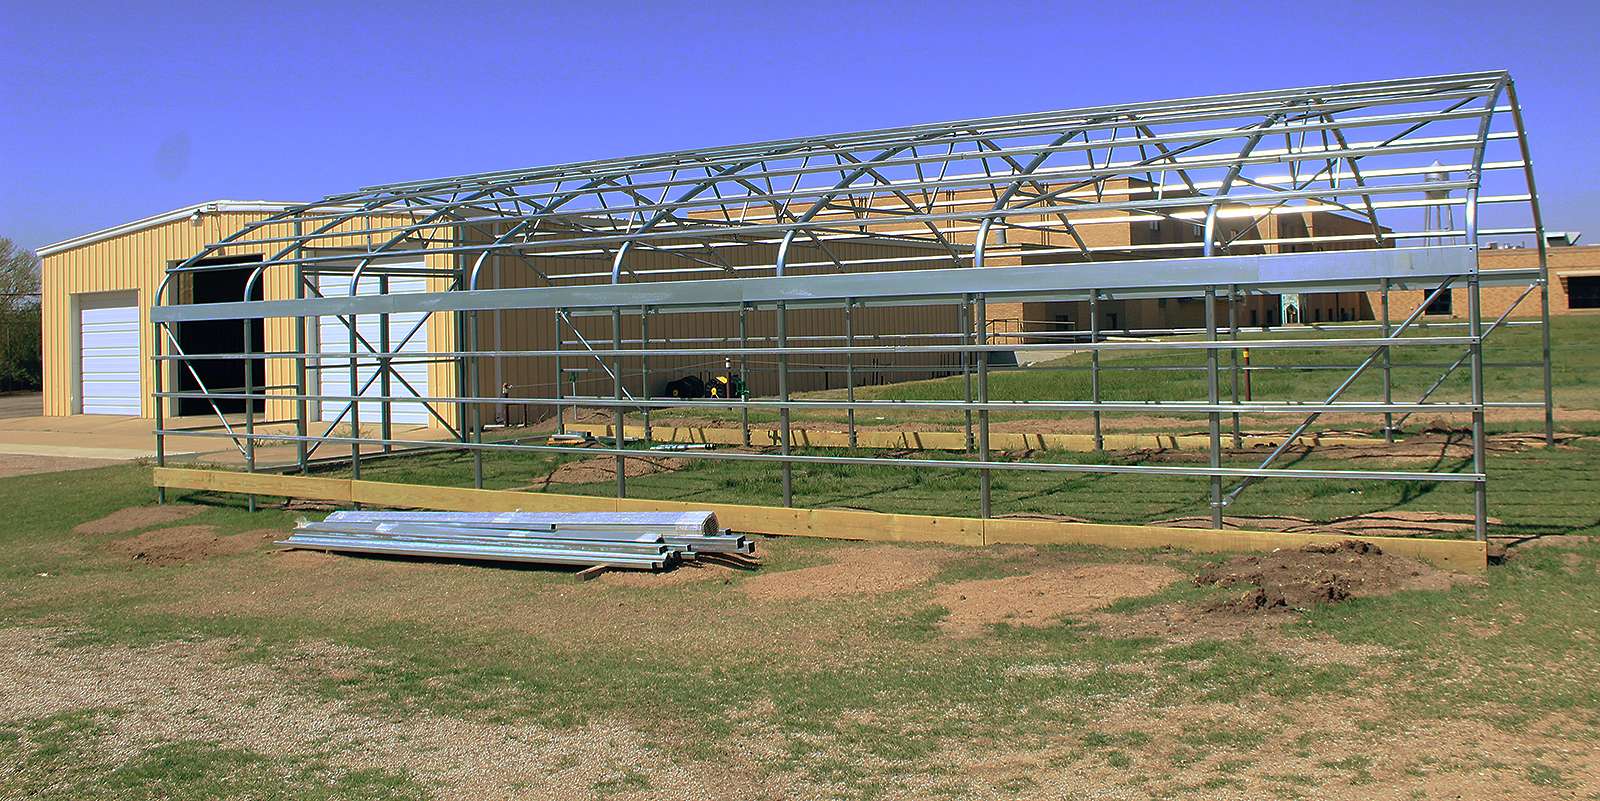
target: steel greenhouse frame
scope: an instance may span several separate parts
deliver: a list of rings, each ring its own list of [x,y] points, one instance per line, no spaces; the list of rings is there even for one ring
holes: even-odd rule
[[[169,268],[154,310],[158,463],[166,435],[230,437],[254,472],[257,442],[294,440],[302,473],[322,443],[348,444],[350,470],[359,478],[363,448],[454,448],[474,453],[475,486],[483,484],[482,453],[495,450],[569,452],[570,446],[485,438],[485,407],[611,409],[612,444],[582,452],[615,456],[617,495],[626,490],[626,411],[658,410],[710,404],[742,411],[747,440],[750,410],[778,411],[779,452],[684,451],[676,457],[780,463],[787,506],[794,464],[870,464],[980,471],[980,516],[989,517],[992,471],[1008,470],[1196,476],[1208,479],[1210,519],[1221,528],[1223,509],[1251,483],[1267,476],[1473,483],[1477,538],[1486,527],[1485,408],[1542,405],[1546,440],[1553,441],[1546,252],[1531,159],[1513,81],[1504,70],[1160,101],[927,124],[372,186],[297,207],[252,225]],[[1021,410],[1092,415],[1098,447],[1103,413],[1159,411],[1206,418],[1210,460],[1206,466],[1040,462],[999,459],[990,448],[990,414]],[[1279,458],[1324,412],[1382,416],[1387,438],[1416,411],[1471,416],[1471,472],[1283,468]],[[796,409],[845,409],[854,443],[856,412],[890,407],[963,412],[974,459],[892,459],[852,449],[847,456],[795,453],[791,415]],[[627,391],[624,365],[710,352],[744,363],[756,356],[776,360],[777,397],[683,401]],[[176,325],[196,320],[238,320],[246,326],[245,352],[205,357],[292,362],[294,386],[249,386],[240,391],[163,391],[162,372],[194,368],[177,346]],[[1240,340],[1234,302],[1250,294],[1292,292],[1381,292],[1382,318],[1330,338],[1301,338],[1320,329],[1294,326],[1272,338]],[[1239,400],[1239,351],[1245,349],[1342,348],[1363,357],[1323,402]],[[1119,402],[1101,397],[1100,354],[1111,350],[1200,351],[1209,388],[1205,401]],[[990,399],[993,354],[1063,347],[1091,352],[1091,397],[1064,401]],[[967,392],[962,400],[884,401],[855,398],[857,359],[914,355],[958,361]],[[1543,360],[1515,366],[1543,370],[1543,403],[1486,402],[1482,342],[1495,331],[1514,324],[1543,326]],[[251,280],[292,272],[296,298],[184,305],[175,290],[182,275],[209,269],[204,259],[265,248]],[[1202,297],[1204,327],[1141,333],[1198,334],[1196,339],[1108,339],[1093,308],[1111,299]],[[221,427],[172,428],[163,415],[166,398],[293,401],[295,434],[260,430],[250,403],[241,422],[219,412]],[[987,325],[987,303],[1087,300],[1090,331],[993,336]],[[958,329],[862,346],[853,310],[909,304],[954,306]],[[402,313],[453,314],[455,347],[419,353],[360,336],[358,320]],[[553,349],[486,349],[479,347],[479,314],[493,310],[549,310],[559,332]],[[1222,466],[1225,415],[1238,443],[1240,414],[1301,417],[1289,436],[1254,468]],[[556,359],[555,392],[534,397],[488,397],[480,391],[482,359]],[[1423,396],[1407,403],[1391,396],[1392,350],[1420,346],[1460,347],[1462,353]],[[794,400],[790,392],[790,359],[796,355],[842,357],[848,378],[843,400]],[[738,316],[740,334],[678,343],[649,340],[651,318],[708,309]],[[447,360],[456,376],[453,392],[418,397],[394,391],[398,363]],[[449,442],[395,438],[388,423],[395,403],[421,404],[451,435]],[[1537,245],[1539,268],[1479,272],[1475,251],[1487,242]],[[787,314],[816,307],[838,311],[845,330],[796,345],[788,336]],[[595,363],[612,384],[610,396],[563,394],[561,358]],[[446,292],[357,294],[361,277],[421,276],[448,283]],[[252,352],[250,320],[293,319],[294,348]],[[1321,213],[1360,223],[1361,230],[1282,236],[1278,220]],[[1428,302],[1457,287],[1468,293],[1466,323],[1421,323]],[[308,351],[307,327],[330,315],[351,333],[344,351]],[[537,285],[488,289],[481,282],[490,258],[520,264]],[[1516,303],[1487,325],[1479,305],[1482,286],[1524,286]],[[1153,243],[1099,242],[1097,228],[1144,222],[1168,239]],[[326,361],[350,372],[348,393],[326,394],[307,380]],[[1383,401],[1341,401],[1341,395],[1371,368],[1382,374]],[[1467,402],[1433,402],[1433,392],[1462,367],[1471,377]],[[1389,293],[1422,289],[1429,298],[1402,321],[1389,319]],[[860,242],[905,246],[890,257],[854,258],[836,251]],[[319,434],[306,411],[311,403],[342,405],[339,419]],[[575,320],[610,318],[610,346],[582,337]],[[749,315],[773,315],[776,336],[753,343],[744,328]],[[1414,219],[1439,208],[1461,209],[1461,226],[1418,225]],[[320,297],[317,276],[348,276],[350,296]],[[1514,308],[1537,291],[1539,322],[1508,322]],[[374,437],[359,419],[365,403],[379,404],[382,427]],[[356,255],[319,249],[354,238],[365,243]],[[623,341],[624,315],[639,325],[639,338]],[[727,258],[734,251],[761,254],[753,264]]]

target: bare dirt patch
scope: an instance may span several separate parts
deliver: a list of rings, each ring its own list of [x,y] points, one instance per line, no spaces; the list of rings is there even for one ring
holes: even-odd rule
[[[544,489],[553,484],[582,484],[597,483],[616,479],[615,458],[610,455],[560,464],[550,473],[532,483],[529,489]],[[679,470],[684,466],[685,459],[662,457],[632,457],[625,460],[624,475],[628,477],[638,477]]]
[[[131,538],[110,543],[108,549],[142,564],[153,566],[166,566],[190,563],[219,556],[245,552],[255,548],[264,540],[260,531],[224,536],[218,535],[215,527],[207,525],[188,525],[149,531]]]
[[[1316,522],[1305,518],[1283,515],[1249,516],[1224,516],[1224,529],[1361,536],[1411,537],[1467,532],[1473,529],[1473,519],[1470,515],[1414,511],[1381,511],[1337,518],[1326,522]],[[1212,523],[1210,516],[1187,516],[1153,521],[1149,525],[1211,529]],[[1500,525],[1503,521],[1497,518],[1488,518],[1489,525]]]
[[[1067,515],[1043,513],[1020,512],[999,515],[995,517],[1006,519],[1046,520],[1056,522],[1086,523],[1093,522],[1084,518]]]
[[[958,636],[974,636],[989,625],[1001,623],[1024,626],[1044,626],[1064,615],[1100,609],[1120,599],[1151,594],[1181,578],[1182,574],[1173,568],[1157,565],[1097,564],[1046,569],[1023,575],[958,582],[941,588],[935,600],[950,612],[940,625],[948,633]]]
[[[361,648],[310,642],[286,655],[285,671],[229,659],[228,641],[173,642],[147,648],[115,646],[58,647],[59,631],[0,628],[0,674],[21,691],[0,693],[0,721],[26,721],[74,710],[111,709],[126,713],[102,719],[107,728],[72,743],[96,766],[110,768],[157,744],[191,740],[212,741],[269,755],[328,754],[335,767],[351,770],[404,767],[429,784],[429,796],[447,800],[494,798],[561,799],[590,795],[589,788],[648,766],[650,786],[647,798],[769,798],[754,781],[748,745],[734,754],[745,769],[727,768],[718,762],[682,763],[661,760],[661,741],[620,720],[596,720],[561,730],[528,724],[497,724],[414,710],[403,716],[374,715],[353,702],[333,700],[301,692],[286,677],[355,675],[382,660]]]
[[[646,588],[664,588],[711,582],[726,584],[742,573],[755,569],[757,562],[750,560],[747,566],[736,566],[729,563],[705,558],[696,561],[680,563],[670,571],[658,572],[615,570],[602,574],[600,580],[609,585]]]
[[[1237,557],[1194,578],[1197,584],[1241,588],[1243,592],[1223,602],[1216,608],[1244,612],[1295,610],[1342,602],[1352,597],[1381,595],[1403,590],[1445,590],[1459,579],[1417,561],[1386,554],[1377,546],[1352,539],[1340,542],[1308,544],[1298,549],[1283,549],[1268,554]]]
[[[1472,442],[1469,430],[1430,430],[1409,436],[1391,444],[1373,436],[1368,443],[1357,444],[1328,443],[1310,447],[1298,443],[1284,450],[1285,457],[1301,456],[1309,454],[1342,460],[1426,464],[1471,459]],[[1161,464],[1204,463],[1210,458],[1204,448],[1172,449],[1159,447],[1116,451],[1117,455],[1142,463]],[[1543,435],[1512,433],[1486,437],[1485,450],[1492,454],[1520,453],[1543,445]],[[1258,457],[1270,451],[1273,446],[1262,444],[1251,447],[1222,449],[1225,456]],[[1574,436],[1558,435],[1556,448],[1568,447]],[[1343,436],[1337,432],[1321,432],[1329,436]]]
[[[1248,638],[1258,647],[1282,654],[1301,664],[1314,665],[1342,664],[1360,666],[1371,664],[1393,655],[1393,650],[1373,645],[1343,643],[1329,636],[1286,633],[1283,625],[1291,619],[1285,615],[1242,615],[1229,611],[1219,611],[1209,605],[1170,603],[1130,612],[1096,612],[1086,616],[1085,620],[1097,626],[1097,634],[1117,638],[1157,638],[1169,646],[1183,646],[1205,641],[1230,641]]]
[[[748,596],[756,600],[788,600],[877,594],[912,588],[931,579],[950,555],[946,552],[929,549],[891,546],[844,548],[835,554],[835,561],[825,565],[762,575],[745,582],[743,587]]]
[[[1107,765],[1105,749],[1085,751],[1082,742],[1071,735],[1047,739],[1040,750],[1021,755],[986,742],[953,740],[935,758],[979,786],[969,797],[1086,798],[1197,798],[1218,799],[1313,798],[1331,801],[1372,801],[1376,799],[1579,798],[1593,792],[1600,769],[1600,753],[1588,740],[1563,737],[1554,715],[1521,730],[1504,730],[1480,721],[1455,718],[1407,719],[1404,725],[1372,729],[1371,722],[1387,720],[1394,711],[1382,700],[1344,695],[1272,703],[1151,705],[1149,697],[1137,695],[1109,702],[1092,696],[1065,696],[1059,703],[1064,711],[1091,717],[1101,738],[1114,740],[1133,735],[1144,744],[1124,747],[1136,764],[1164,766],[1136,772]],[[1528,765],[1547,764],[1559,769],[1564,786],[1534,783]],[[1209,733],[1239,733],[1246,737],[1237,743],[1207,739]],[[1009,780],[1023,779],[1034,790],[1004,793]]]
[[[298,568],[310,568],[330,564],[338,558],[330,552],[295,549],[284,549],[276,552],[275,556],[281,563]]]
[[[96,468],[119,463],[119,460],[72,457],[46,456],[23,454],[0,454],[0,478],[25,475]]]
[[[204,511],[204,507],[178,504],[166,504],[124,508],[101,518],[80,524],[73,529],[75,533],[95,535],[124,533],[152,526],[167,524],[192,517]]]

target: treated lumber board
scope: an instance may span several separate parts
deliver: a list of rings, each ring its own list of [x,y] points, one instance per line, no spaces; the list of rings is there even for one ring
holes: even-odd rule
[[[970,518],[894,514],[855,510],[793,508],[635,499],[623,499],[616,502],[618,511],[675,511],[706,510],[716,513],[720,525],[742,532],[775,535],[794,535],[833,539],[939,543],[977,546],[982,544],[982,521]]]
[[[305,499],[349,502],[351,498],[351,482],[347,479],[285,475],[265,473],[247,473],[231,471],[157,467],[154,471],[154,485],[170,488],[239,493]]]
[[[1374,543],[1389,553],[1414,558],[1454,571],[1480,573],[1486,571],[1486,543],[1468,540],[1358,536],[1104,524],[1031,519],[989,519],[884,513],[857,510],[790,508],[645,499],[628,499],[505,490],[486,490],[269,474],[157,467],[153,478],[156,486],[455,511],[713,511],[722,526],[746,533],[870,541],[939,543],[972,546],[1001,544],[1086,545],[1133,549],[1174,548],[1198,552],[1265,551],[1350,539]]]

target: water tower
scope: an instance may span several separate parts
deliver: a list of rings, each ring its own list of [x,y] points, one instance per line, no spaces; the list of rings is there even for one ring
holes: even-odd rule
[[[1447,202],[1450,195],[1449,189],[1425,190],[1425,197],[1430,203],[1424,207],[1423,231],[1428,232],[1441,232],[1454,230],[1454,204]],[[1451,180],[1450,174],[1439,161],[1434,160],[1424,178],[1424,183],[1443,183]],[[1443,244],[1443,237],[1425,239],[1426,244],[1431,245]]]

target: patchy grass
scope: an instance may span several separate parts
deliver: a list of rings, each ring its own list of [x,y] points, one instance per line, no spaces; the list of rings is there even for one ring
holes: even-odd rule
[[[1206,400],[1205,357],[1197,352],[1107,351],[1102,354],[1101,393],[1105,401]],[[1323,400],[1371,350],[1326,347],[1299,349],[1252,349],[1250,366],[1296,368],[1250,372],[1251,395],[1257,400]],[[1552,381],[1559,406],[1570,409],[1600,410],[1600,352],[1589,346],[1600,322],[1589,316],[1559,316],[1552,319]],[[1023,369],[995,369],[990,376],[990,397],[998,401],[1091,398],[1089,355],[1081,352]],[[1410,346],[1393,348],[1392,390],[1397,401],[1419,397],[1462,352],[1459,346]],[[861,386],[855,391],[859,400],[959,400],[965,398],[966,382],[959,374],[947,378]],[[1491,364],[1526,364],[1540,361],[1541,341],[1538,328],[1520,327],[1499,329],[1484,342],[1485,361]],[[1503,367],[1491,369],[1490,400],[1540,401],[1543,396],[1542,374],[1539,368]],[[874,409],[858,413],[858,423],[865,426],[916,423],[948,428],[963,424],[962,414],[925,410],[901,412]],[[1153,421],[1145,414],[1109,413],[1104,416],[1108,430],[1203,429],[1205,417]],[[1370,369],[1345,392],[1344,401],[1382,400],[1381,370]],[[1469,377],[1465,369],[1455,371],[1436,391],[1430,400],[1463,402],[1470,397]],[[663,411],[664,416],[733,422],[740,420],[737,410],[707,408]],[[795,424],[844,422],[843,411],[805,410],[793,414]],[[1052,418],[1060,414],[1008,412],[991,416],[994,421]],[[1228,398],[1232,385],[1230,356],[1222,355],[1223,396]],[[1240,339],[1307,338],[1308,334],[1242,334]],[[769,424],[777,421],[776,412],[750,412],[751,423]],[[1462,327],[1420,331],[1432,336],[1462,336]],[[844,390],[796,394],[800,398],[840,398]],[[1340,326],[1332,325],[1318,337],[1338,337]],[[1376,432],[1377,424],[1368,419],[1354,424]],[[1539,419],[1538,411],[1522,412],[1527,420]],[[862,370],[864,382],[873,380],[871,371]],[[1369,338],[1371,330],[1349,334]],[[1343,365],[1347,370],[1325,369]]]
[[[268,754],[204,741],[181,740],[133,747],[126,759],[108,760],[103,752],[108,744],[118,751],[128,750],[130,744],[113,742],[108,722],[125,713],[112,709],[87,708],[34,720],[0,724],[0,760],[10,768],[0,768],[5,796],[77,801],[93,799],[181,801],[247,797],[285,799],[291,801],[396,801],[425,798],[427,793],[404,772],[378,769],[347,770],[334,767],[324,756]]]
[[[994,514],[1056,514],[1109,523],[1144,523],[1174,517],[1205,514],[1208,480],[1184,477],[994,471],[991,486]],[[1600,459],[1600,440],[1584,439],[1571,446],[1491,457],[1490,512],[1504,522],[1495,532],[1507,536],[1536,536],[1592,527],[1600,520],[1600,474],[1589,468]],[[791,471],[795,506],[856,508],[888,512],[975,516],[980,479],[975,470],[900,469],[890,465],[795,465]],[[1229,515],[1293,515],[1320,521],[1381,511],[1417,511],[1461,514],[1471,511],[1471,486],[1464,482],[1380,482],[1322,479],[1277,479],[1252,484],[1229,508]],[[781,469],[778,465],[689,459],[679,470],[628,479],[633,497],[782,506]],[[371,480],[463,486],[471,483],[470,456],[439,454],[376,463],[362,470]],[[485,482],[491,488],[525,486],[554,467],[544,455],[497,454],[497,470]],[[1426,461],[1388,462],[1381,459],[1365,459],[1355,467],[1454,472],[1470,471],[1470,459],[1444,457]],[[1071,454],[1076,463],[1147,464],[1160,455],[1142,454]],[[1283,465],[1298,468],[1351,468],[1351,464],[1311,453]],[[610,482],[556,487],[562,493],[610,495],[616,491]],[[1253,466],[1259,456],[1238,456],[1225,462],[1228,466]],[[938,458],[965,459],[962,454],[924,454]],[[817,449],[810,453],[839,454],[845,452]]]
[[[99,546],[122,536],[71,535],[72,525],[148,499],[147,470],[120,466],[91,472],[97,493],[78,504],[73,483],[48,475],[0,480],[0,498],[20,524],[0,532],[9,559],[0,582],[0,628],[49,626],[67,631],[57,647],[73,649],[225,642],[226,661],[269,668],[299,692],[385,720],[432,714],[492,726],[536,725],[556,732],[619,724],[637,732],[665,760],[700,765],[708,777],[756,743],[773,757],[743,769],[804,795],[869,798],[941,793],[987,798],[1080,775],[1138,796],[1229,788],[1316,796],[1320,789],[1440,776],[1440,766],[1412,758],[1360,763],[1376,741],[1398,746],[1417,729],[1502,738],[1499,748],[1593,749],[1600,694],[1588,668],[1600,655],[1592,631],[1600,547],[1585,540],[1522,551],[1484,584],[1366,599],[1318,610],[1265,629],[1185,640],[1108,634],[1091,618],[1067,618],[1041,628],[1001,626],[974,640],[944,637],[933,593],[941,585],[1075,563],[1152,560],[1193,572],[1216,560],[1187,554],[1134,554],[1086,548],[1013,548],[955,554],[925,586],[886,595],[773,603],[746,598],[737,588],[749,577],[655,589],[575,582],[567,571],[337,557],[297,559],[260,550],[169,569],[135,566]],[[344,770],[340,752],[261,754],[230,741],[150,743],[64,785],[75,796],[227,796],[234,776],[297,797],[409,798],[436,792],[425,778]],[[3,775],[7,787],[28,787],[138,710],[112,710],[87,697],[82,712],[46,722],[9,722],[0,731],[0,746],[25,768]],[[1582,767],[1529,754],[1492,772],[1509,789],[1582,785]],[[185,523],[236,531],[287,525],[294,514],[273,509],[251,515],[220,498]],[[1202,602],[1208,591],[1180,581],[1149,595],[1117,601],[1096,614],[1138,616]],[[818,564],[846,543],[767,541],[768,571]],[[583,784],[595,796],[665,792],[655,771],[636,765]],[[296,657],[310,643],[334,643],[372,656],[332,671]],[[1593,514],[1592,500],[1569,497],[1548,516]],[[975,768],[1000,753],[1034,766],[1026,770]],[[1375,650],[1371,659],[1323,650],[1321,642]],[[1462,745],[1446,755],[1460,764],[1480,764],[1483,756]],[[1563,722],[1564,740],[1527,734],[1550,721]],[[1561,481],[1535,465],[1533,492]],[[1560,527],[1539,520],[1530,502],[1524,527]],[[1495,675],[1495,694],[1485,697],[1479,675]]]
[[[925,798],[1241,796],[1360,797],[1376,786],[1450,794],[1589,796],[1600,791],[1600,637],[1600,442],[1494,457],[1490,501],[1499,534],[1546,538],[1493,568],[1487,582],[1352,601],[1294,616],[1215,619],[1199,628],[1163,617],[1176,608],[1196,616],[1217,591],[1186,580],[1038,626],[996,625],[968,638],[945,633],[939,591],[960,583],[1096,562],[1160,564],[1194,575],[1224,557],[1080,548],[927,549],[940,563],[925,582],[891,592],[773,602],[742,591],[751,574],[665,586],[576,581],[569,570],[276,553],[267,547],[160,569],[132,562],[109,545],[140,534],[74,535],[75,525],[151,500],[148,468],[131,466],[0,479],[0,633],[53,631],[48,645],[0,655],[17,673],[0,704],[0,796],[55,798],[459,798],[492,796]],[[1205,485],[1185,479],[996,475],[995,508],[1132,523],[1198,512]],[[977,477],[965,472],[805,466],[793,471],[798,504],[971,515]],[[179,719],[194,699],[98,691],[83,667],[120,655],[165,653],[201,687],[230,698],[240,670],[267,677],[239,688],[234,728],[133,737],[129,728],[158,708]],[[1269,480],[1250,489],[1231,512],[1328,518],[1381,509],[1461,512],[1470,502],[1465,486]],[[630,480],[638,496],[776,504],[777,470],[694,461],[682,470]],[[440,741],[477,742],[498,756],[477,770],[487,785],[466,787],[397,762],[377,770],[359,759],[376,747],[426,752]],[[289,527],[298,513],[272,508],[248,515],[236,498],[175,492],[175,500],[205,507],[182,524],[215,526],[220,534]],[[470,457],[435,455],[369,463],[363,476],[390,481],[462,484]],[[856,545],[796,539],[762,541],[764,573],[820,565]],[[290,749],[259,749],[239,734],[260,719],[313,727],[328,708],[352,718]],[[552,457],[490,453],[485,458],[488,487],[526,487],[559,463]],[[30,698],[73,675],[87,688],[75,707],[28,713]],[[435,727],[409,741],[376,734],[418,720]],[[610,493],[603,484],[561,487],[562,492]],[[519,773],[503,766],[512,755],[528,761]]]

